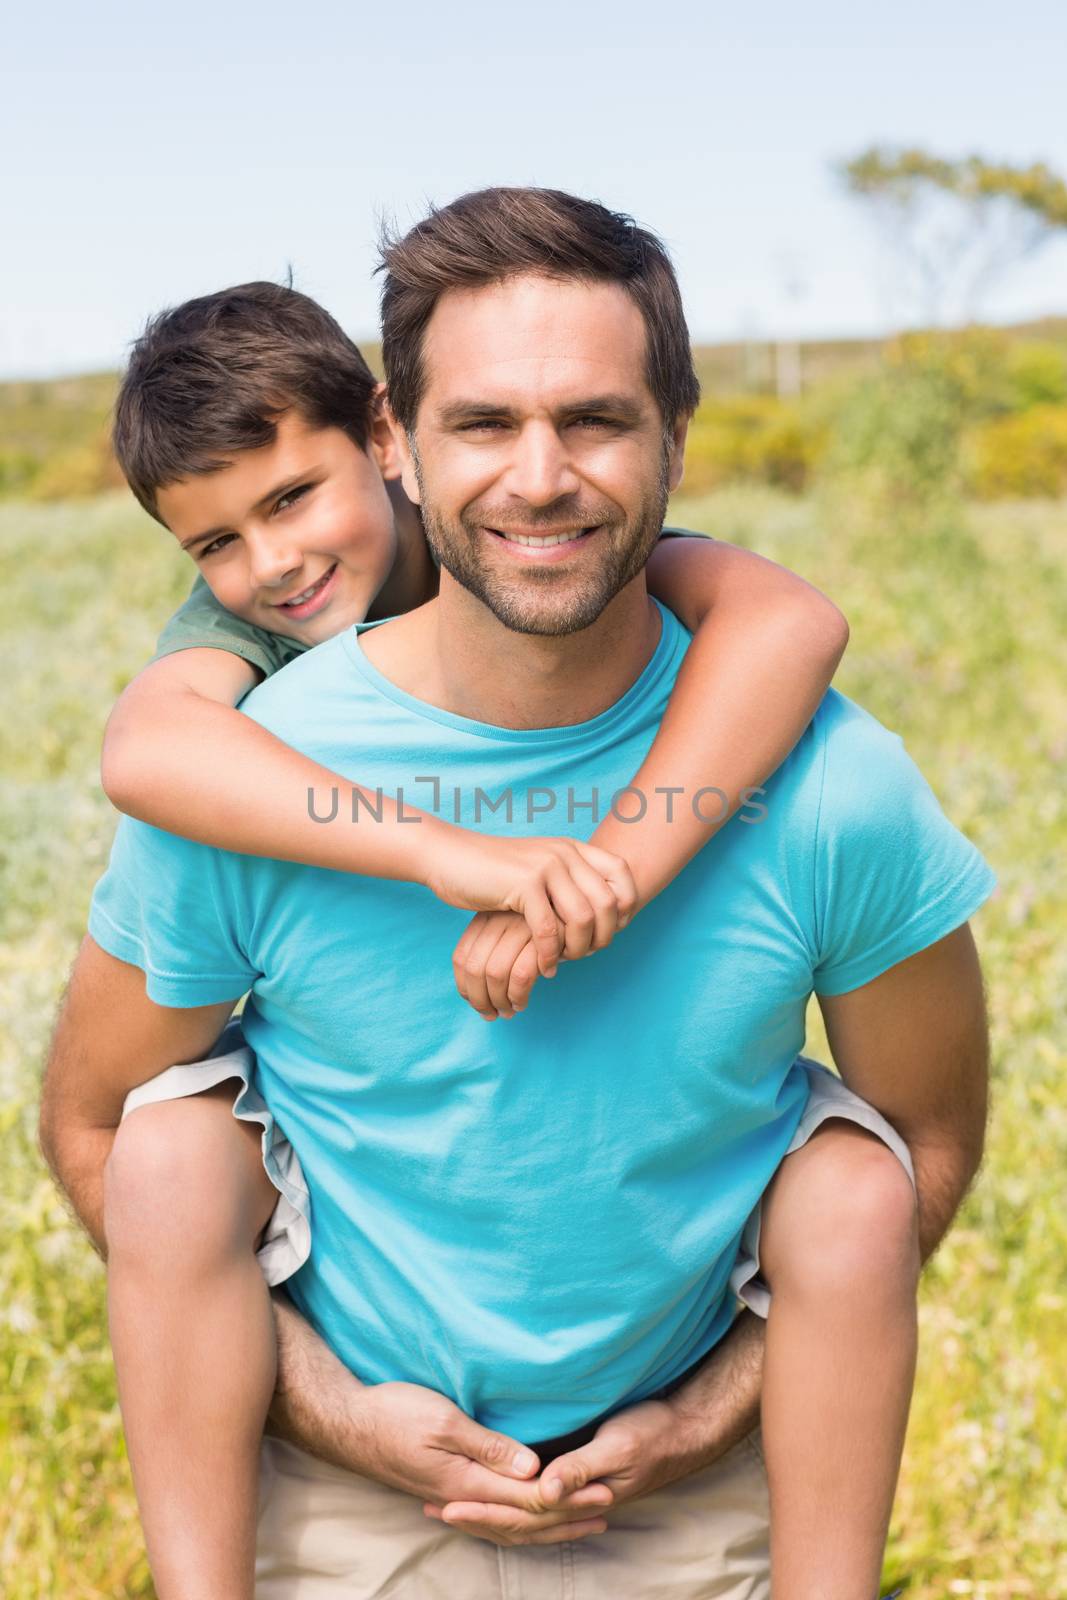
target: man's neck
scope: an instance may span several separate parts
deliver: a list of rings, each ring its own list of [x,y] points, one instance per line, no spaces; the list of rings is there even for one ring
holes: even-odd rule
[[[437,591],[437,570],[423,532],[419,511],[404,492],[399,480],[389,480],[385,486],[392,505],[397,537],[397,553],[391,572],[369,608],[366,620],[378,620],[409,612],[428,601]]]
[[[660,639],[661,619],[640,574],[612,600],[594,624],[576,633],[559,637],[520,634],[506,628],[483,603],[442,570],[438,598],[361,636],[362,648],[373,665],[406,692],[451,713],[494,726],[518,729],[574,725],[600,715],[625,694],[648,664]]]

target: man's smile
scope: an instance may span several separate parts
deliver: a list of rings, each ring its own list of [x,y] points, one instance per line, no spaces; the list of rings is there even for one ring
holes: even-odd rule
[[[552,563],[566,558],[569,553],[583,547],[599,531],[598,526],[584,528],[566,529],[551,533],[529,533],[518,530],[505,530],[489,527],[482,530],[494,536],[497,542],[505,546],[514,553],[517,559],[542,563]]]

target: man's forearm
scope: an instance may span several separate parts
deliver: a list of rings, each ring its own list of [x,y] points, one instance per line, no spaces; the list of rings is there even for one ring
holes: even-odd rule
[[[40,1143],[41,1150],[61,1192],[66,1196],[77,1218],[81,1222],[98,1254],[106,1261],[107,1255],[105,1224],[105,1170],[117,1130],[112,1127],[80,1128],[75,1132],[49,1133],[42,1127]]]
[[[670,1406],[699,1441],[697,1457],[690,1470],[697,1471],[718,1459],[755,1428],[759,1420],[765,1329],[765,1321],[746,1309],[737,1316],[732,1326],[697,1372],[671,1397]]]
[[[981,1150],[974,1140],[964,1143],[942,1140],[934,1141],[913,1137],[907,1140],[915,1172],[917,1195],[920,1258],[925,1265],[949,1229],[979,1165]]]
[[[345,1366],[299,1312],[282,1289],[272,1291],[278,1355],[276,1389],[268,1415],[267,1432],[291,1442],[319,1459],[354,1472],[361,1472],[364,1415],[359,1403],[366,1386]]]

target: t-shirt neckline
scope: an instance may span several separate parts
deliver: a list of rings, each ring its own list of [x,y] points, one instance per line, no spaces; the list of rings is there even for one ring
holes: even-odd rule
[[[450,712],[410,694],[384,675],[370,661],[361,647],[359,635],[392,619],[385,618],[355,624],[341,636],[344,649],[353,666],[372,689],[418,718],[436,723],[470,735],[518,744],[559,743],[581,742],[595,736],[616,722],[624,719],[633,707],[652,691],[656,683],[668,669],[676,649],[681,625],[656,597],[650,596],[660,613],[661,623],[659,638],[650,658],[636,679],[620,698],[595,717],[578,723],[536,729],[513,729],[485,723]]]

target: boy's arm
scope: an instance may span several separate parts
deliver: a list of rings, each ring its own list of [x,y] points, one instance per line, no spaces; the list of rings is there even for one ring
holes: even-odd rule
[[[574,958],[605,942],[632,910],[636,895],[628,866],[597,845],[565,839],[524,839],[479,835],[381,795],[381,820],[352,825],[352,795],[362,795],[364,819],[379,812],[378,794],[346,780],[294,749],[234,708],[261,676],[248,662],[224,649],[189,648],[153,661],[128,685],[113,710],[106,729],[101,769],[104,790],[117,809],[161,829],[220,849],[425,885],[448,904],[473,911],[507,908],[524,917],[546,976],[562,953]]]
[[[653,552],[647,567],[648,587],[694,634],[654,743],[632,783],[648,800],[643,820],[627,823],[610,814],[593,833],[593,842],[631,861],[641,905],[654,898],[778,767],[800,739],[832,679],[849,640],[847,619],[827,597],[795,574],[758,555],[715,540],[693,537],[662,540]],[[671,797],[656,790],[682,790]]]

